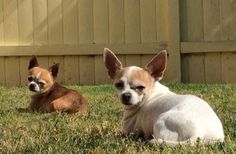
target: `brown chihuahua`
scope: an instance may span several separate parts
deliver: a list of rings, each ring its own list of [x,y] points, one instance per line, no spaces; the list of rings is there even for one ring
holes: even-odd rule
[[[76,113],[74,112],[86,113],[87,111],[87,102],[83,96],[78,92],[74,90],[68,89],[62,86],[55,81],[56,78],[58,73],[59,64],[54,64],[48,69],[40,68],[37,59],[34,55],[29,62],[28,71],[29,69],[28,78],[28,87],[31,92],[32,92],[30,106],[26,109],[18,109],[18,111],[27,111],[32,112],[30,111],[51,112],[57,112],[62,113],[60,112]]]

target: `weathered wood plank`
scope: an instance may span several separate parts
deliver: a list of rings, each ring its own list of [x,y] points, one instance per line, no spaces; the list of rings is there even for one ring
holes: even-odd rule
[[[3,13],[4,15],[3,8],[3,0],[0,0],[0,45],[3,46],[4,44],[4,28],[3,30],[4,24],[4,20]]]
[[[39,66],[46,69],[49,68],[49,60],[48,56],[37,56],[37,61],[38,59]]]
[[[202,54],[191,54],[193,55],[189,55],[189,67],[188,65],[189,71],[188,69],[189,75],[189,82],[192,83],[204,83],[205,81],[205,74],[204,55]]]
[[[6,84],[8,86],[19,86],[20,84],[20,71],[19,67],[20,65],[19,61],[19,57],[6,57],[5,60],[5,68]]]
[[[94,26],[94,42],[97,43],[107,43],[109,39],[108,40],[109,34],[108,29],[108,3],[107,1],[109,0],[93,0],[93,8]]]
[[[187,16],[187,34],[187,40],[190,41],[202,41],[203,39],[203,7],[202,9],[203,4],[203,0],[186,0]],[[168,24],[172,25],[171,23]],[[172,9],[174,8],[169,8]],[[173,7],[172,5],[171,7]]]
[[[142,63],[141,55],[126,55],[126,66],[137,66],[141,67]]]
[[[77,0],[75,0],[65,1],[67,0],[63,1],[63,35],[64,43],[67,44],[77,44],[78,42],[78,7]]]
[[[94,56],[79,56],[79,66],[80,84],[83,85],[90,85],[95,83],[95,79],[94,81],[95,75],[95,71]]]
[[[5,76],[6,78],[5,73],[5,57],[0,57],[0,85],[5,86],[6,84],[6,79]]]
[[[116,53],[123,54],[143,54],[145,51],[145,54],[152,54],[164,48],[163,46],[167,46],[167,44],[165,43],[141,43],[143,44],[137,43],[133,43],[129,44],[90,44],[70,45],[66,45],[60,44],[56,45],[28,46],[0,46],[0,56],[25,56],[34,54],[37,55],[102,55],[103,53],[104,47],[107,47],[111,49],[114,49],[114,51],[120,51]]]
[[[47,6],[47,0],[32,0],[33,4],[33,24],[34,36],[33,34],[34,45],[43,45],[48,44],[48,26],[47,11],[48,13]]]
[[[235,64],[236,54],[234,53],[222,53],[222,82],[225,83],[236,83],[236,62]]]
[[[107,73],[107,71],[104,65],[103,56],[95,56],[95,84],[104,84],[111,83],[111,81],[108,76]]]
[[[148,63],[149,62],[150,62],[155,55],[156,54],[153,54],[149,55],[142,55],[141,60],[141,64],[142,68],[146,68],[145,67]]]
[[[18,16],[19,34],[19,44],[22,45],[32,45],[33,43],[33,21],[32,0],[22,0],[18,1]]]
[[[26,86],[28,82],[28,79],[27,81],[28,77],[28,67],[29,61],[31,57],[27,56],[28,57],[24,56],[26,57],[20,57],[20,85],[22,86]]]
[[[232,26],[231,25],[234,14],[233,12],[236,10],[232,10],[232,6],[230,5],[232,5],[230,0],[219,0],[220,2],[220,14],[221,30],[221,40],[231,40],[230,36],[232,31],[230,30],[232,30]]]
[[[213,42],[181,42],[181,53],[194,53],[211,52],[235,52],[236,46],[236,42],[234,41],[221,41],[219,42],[215,41]]]
[[[124,43],[124,37],[125,39],[124,32],[124,1],[122,0],[109,0],[109,43]]]
[[[157,41],[168,41],[168,2],[167,4],[166,0],[156,0],[156,23]]]
[[[93,25],[94,27],[93,20],[93,0],[80,0],[78,1],[78,5],[79,29],[79,43],[93,43],[94,38],[93,37],[93,31],[94,33]]]
[[[217,0],[203,0],[203,11],[204,29],[204,40],[207,41],[219,41],[220,39],[220,10],[219,1]]]
[[[128,43],[134,43],[141,42],[141,34],[140,17],[140,5],[139,0],[126,0],[124,1],[125,21],[125,42]]]
[[[79,61],[78,56],[65,56],[64,59],[64,72],[65,84],[78,84],[79,82]]]
[[[222,65],[221,58],[221,54],[219,53],[206,53],[205,56],[205,77],[206,83],[220,83],[222,82],[221,77],[222,72],[221,65]]]
[[[4,0],[3,3],[3,8],[4,28],[4,44],[7,45],[17,45],[18,43],[18,21],[17,4],[17,0]]]
[[[140,7],[141,25],[141,42],[156,42],[157,38],[156,33],[156,0],[140,0]]]
[[[65,72],[64,67],[64,57],[62,56],[50,56],[49,59],[49,67],[56,63],[59,63],[59,70],[58,75],[56,79],[57,82],[63,84],[65,80],[64,79],[64,70]]]
[[[63,19],[62,10],[62,0],[48,0],[48,40],[49,44],[62,44],[63,42],[63,28],[62,17]]]
[[[167,66],[165,80],[177,82],[179,82],[181,81],[180,56],[180,34],[179,27],[180,23],[179,6],[179,0],[171,0],[170,2],[169,0],[168,11],[169,9],[168,15],[169,13],[168,20],[169,26],[168,33],[169,31],[169,36],[168,57],[168,64]]]

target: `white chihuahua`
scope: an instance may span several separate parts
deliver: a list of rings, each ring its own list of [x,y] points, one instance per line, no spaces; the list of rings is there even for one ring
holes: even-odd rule
[[[216,141],[224,142],[224,134],[221,122],[211,107],[202,99],[192,95],[181,95],[173,93],[165,86],[159,83],[163,76],[166,67],[167,59],[167,53],[164,49],[148,63],[144,69],[135,66],[125,67],[123,68],[121,63],[112,51],[106,48],[104,50],[104,61],[110,78],[114,80],[115,87],[117,88],[119,100],[124,104],[125,108],[123,119],[123,124],[122,133],[125,135],[135,134],[134,135],[142,138],[160,143],[164,142],[169,145],[175,146],[174,145],[190,143],[192,146],[199,138],[202,143],[212,143]]]

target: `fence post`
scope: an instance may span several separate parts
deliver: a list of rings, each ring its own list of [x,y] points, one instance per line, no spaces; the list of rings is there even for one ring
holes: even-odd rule
[[[168,81],[179,82],[181,82],[181,70],[180,63],[181,65],[180,59],[181,61],[180,54],[180,21],[179,4],[179,0],[168,0],[168,30],[169,36],[168,51],[169,55],[168,68]]]

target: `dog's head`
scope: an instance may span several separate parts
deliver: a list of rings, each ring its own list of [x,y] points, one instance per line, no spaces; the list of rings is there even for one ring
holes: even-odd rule
[[[118,96],[120,100],[124,105],[129,106],[129,107],[138,105],[147,97],[152,93],[152,91],[155,82],[161,80],[166,67],[167,59],[167,52],[168,51],[164,50],[160,52],[148,63],[147,64],[145,68],[135,67],[137,66],[122,67],[122,65],[118,58],[117,58],[113,52],[106,48],[104,50],[104,62],[107,69],[110,77],[114,82],[116,88],[118,92]]]
[[[29,90],[35,93],[43,93],[49,90],[53,85],[55,81],[56,76],[57,77],[59,65],[57,62],[57,64],[53,64],[49,69],[40,68],[37,60],[38,59],[34,56],[33,55],[29,62],[28,71],[29,69],[28,76],[28,86]]]

